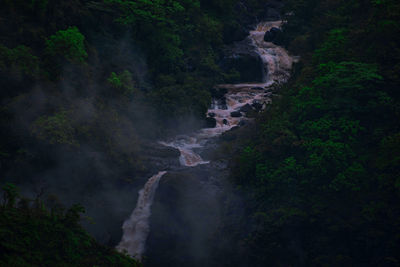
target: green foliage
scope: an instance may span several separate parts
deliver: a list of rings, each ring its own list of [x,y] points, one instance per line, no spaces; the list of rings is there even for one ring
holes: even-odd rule
[[[9,71],[15,69],[20,71],[26,75],[33,77],[39,75],[40,69],[40,63],[39,58],[33,55],[32,51],[28,46],[20,45],[12,49],[10,49],[5,46],[0,44],[0,70],[5,71]]]
[[[18,196],[19,196],[18,193],[17,189],[15,185],[10,183],[6,183],[2,188],[4,192],[4,203],[6,207],[14,207],[15,204]]]
[[[79,145],[75,139],[75,130],[69,117],[67,111],[63,110],[50,116],[42,116],[37,119],[33,124],[32,131],[39,139],[49,142],[51,144],[56,144]]]
[[[128,266],[141,266],[136,261],[129,257],[116,252],[114,249],[103,246],[99,244],[83,230],[79,224],[80,214],[85,210],[79,205],[74,205],[64,213],[62,212],[56,213],[48,211],[40,200],[37,200],[35,205],[32,205],[29,200],[17,197],[15,185],[7,184],[3,187],[8,204],[0,209],[0,266]],[[18,201],[18,207],[13,206]],[[27,203],[21,206],[21,202]]]
[[[395,266],[400,260],[397,254],[399,247],[399,217],[399,164],[400,149],[398,124],[400,99],[397,90],[400,80],[393,70],[397,63],[391,60],[399,57],[400,51],[393,46],[400,46],[398,23],[400,18],[393,11],[399,11],[400,7],[397,1],[288,1],[287,9],[292,12],[284,29],[286,46],[301,54],[303,64],[290,84],[281,88],[282,97],[276,100],[260,118],[250,139],[251,147],[246,141],[241,144],[243,148],[232,171],[232,178],[249,201],[246,211],[253,216],[243,225],[239,224],[236,228],[251,228],[240,233],[237,242],[245,242],[245,253],[238,249],[238,258],[247,257],[246,264],[256,266],[334,266],[381,265]],[[302,45],[301,49],[295,48],[298,43]]]
[[[325,40],[315,52],[313,59],[317,62],[322,63],[332,61],[338,62],[342,61],[349,60],[348,55],[350,54],[346,50],[348,43],[345,29],[332,29],[328,34],[328,36]]]
[[[46,51],[50,56],[55,57],[63,57],[69,61],[75,63],[83,63],[88,55],[85,49],[84,39],[86,38],[82,35],[77,27],[70,27],[65,30],[61,30],[57,32],[46,40]]]
[[[116,93],[119,95],[123,95],[127,97],[132,97],[137,91],[136,85],[134,81],[131,73],[127,70],[124,71],[118,75],[114,72],[113,71],[107,80],[113,89],[117,91]]]

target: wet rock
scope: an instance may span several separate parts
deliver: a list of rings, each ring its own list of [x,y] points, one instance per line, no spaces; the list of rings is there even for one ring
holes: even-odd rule
[[[152,156],[155,157],[171,158],[175,158],[180,156],[180,154],[179,150],[175,148],[169,147],[155,143],[147,143],[142,145],[142,150],[146,152],[144,153]]]
[[[235,70],[240,74],[240,78],[236,82],[263,82],[263,63],[259,55],[255,52],[250,40],[246,39],[242,41],[234,43],[234,44],[224,50],[224,57],[220,64],[221,67],[224,71],[229,72]]]
[[[229,91],[225,88],[212,88],[210,91],[212,98],[216,99],[220,99],[225,97],[223,96]]]
[[[250,104],[248,104],[244,105],[243,107],[241,107],[239,111],[242,112],[246,113],[252,110],[252,108]]]
[[[255,102],[257,103],[253,103],[252,106],[258,113],[262,108],[263,106],[261,103]]]
[[[223,35],[223,39],[225,44],[230,44],[234,42],[240,41],[244,39],[248,36],[249,32],[250,31],[243,26],[238,23],[234,23],[236,24],[229,24],[225,27],[224,28]]]
[[[173,266],[204,266],[198,262],[207,262],[208,258],[212,251],[209,247],[209,240],[219,229],[223,210],[228,186],[227,178],[229,173],[224,163],[219,164],[215,163],[203,165],[174,172],[169,172],[163,176],[159,184],[152,207],[152,214],[150,218],[151,231],[150,231],[146,246],[146,254],[150,259],[145,261],[150,266],[164,266],[166,262],[173,262]],[[201,258],[197,255],[193,256],[193,244],[198,244],[206,253],[202,254]],[[170,255],[180,255],[172,259]]]
[[[274,38],[273,34],[269,31],[267,31],[264,36],[264,41],[267,42],[272,42]]]
[[[266,9],[266,19],[269,20],[273,21],[278,20],[281,18],[280,13],[276,8],[268,7]]]
[[[274,34],[276,35],[277,34],[282,31],[280,29],[276,27],[272,27],[269,31]]]
[[[241,128],[238,126],[234,126],[228,131],[223,133],[219,138],[220,141],[232,141],[237,139],[238,137],[238,132],[237,130]]]
[[[264,88],[262,87],[252,87],[251,90],[264,90]]]
[[[226,99],[227,98],[223,97],[217,101],[218,108],[223,110],[227,110],[228,109],[227,106]]]
[[[264,41],[269,42],[273,42],[278,35],[282,31],[278,28],[274,27],[273,26],[270,30],[265,33],[264,37]]]
[[[224,118],[222,122],[224,123],[222,124],[228,125],[228,121],[225,119]]]
[[[217,123],[215,118],[211,117],[207,117],[205,121],[205,128],[215,128]]]
[[[178,149],[170,147],[155,143],[146,143],[141,146],[143,166],[142,174],[144,177],[148,176],[153,175],[155,170],[169,170],[179,168],[180,166],[179,160],[180,152]]]
[[[242,113],[239,111],[234,111],[230,113],[231,117],[242,117]]]
[[[273,8],[278,10],[282,8],[283,8],[284,4],[283,1],[277,0],[270,0],[264,5],[269,8]]]
[[[264,97],[271,97],[272,96],[272,92],[266,92],[268,93],[264,94]]]
[[[274,90],[275,88],[275,86],[271,85],[273,86],[269,86],[264,88],[266,90],[263,92],[269,92]]]
[[[212,112],[211,112],[207,114],[209,115],[208,116],[212,118],[214,118],[216,114]]]

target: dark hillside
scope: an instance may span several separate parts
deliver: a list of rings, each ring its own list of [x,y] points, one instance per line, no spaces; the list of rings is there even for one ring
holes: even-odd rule
[[[399,202],[400,152],[399,105],[400,7],[399,1],[287,1],[287,22],[279,41],[302,58],[291,81],[280,89],[280,94],[259,119],[251,134],[240,141],[241,152],[233,164],[232,181],[238,185],[238,193],[245,195],[247,200],[247,218],[244,225],[234,225],[234,229],[247,229],[237,234],[235,254],[243,261],[243,266],[400,266],[399,228],[400,216]]]

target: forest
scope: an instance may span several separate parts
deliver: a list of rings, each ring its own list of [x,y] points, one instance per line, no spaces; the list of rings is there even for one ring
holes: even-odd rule
[[[3,200],[0,204],[0,266],[372,266],[400,266],[400,9],[400,2],[393,0],[73,0],[4,0],[0,12],[0,178]],[[178,167],[179,150],[156,145],[160,141],[210,126],[208,110],[219,93],[215,85],[261,82],[256,74],[259,61],[237,61],[228,48],[244,40],[259,22],[280,19],[283,26],[273,42],[300,59],[292,67],[290,80],[274,85],[271,102],[260,112],[250,114],[252,121],[215,139],[215,151],[204,153],[208,159],[227,163],[226,181],[232,189],[223,201],[221,218],[208,241],[211,252],[201,261],[193,255],[176,255],[177,248],[188,246],[162,236],[166,228],[154,221],[149,224],[162,230],[150,237],[149,252],[142,262],[114,248],[121,238],[121,225],[135,207],[136,193],[149,177],[162,170],[173,170],[167,181],[173,180],[174,171],[184,177],[184,171]],[[169,222],[155,202],[154,218]],[[164,192],[180,192],[179,182],[165,186]],[[176,195],[166,195],[174,207]],[[200,164],[192,173],[208,169]],[[166,244],[153,245],[163,239]],[[196,182],[186,188],[197,187]]]

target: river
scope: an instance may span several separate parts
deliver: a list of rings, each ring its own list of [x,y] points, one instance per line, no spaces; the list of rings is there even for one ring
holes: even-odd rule
[[[205,160],[195,151],[205,146],[210,139],[217,137],[223,133],[241,125],[250,118],[245,117],[245,113],[251,110],[262,110],[271,100],[271,87],[277,83],[285,83],[289,77],[291,69],[294,62],[295,58],[289,55],[285,49],[269,42],[264,42],[264,33],[274,27],[280,28],[282,21],[272,21],[259,23],[252,32],[251,30],[248,38],[253,49],[260,57],[263,63],[263,82],[259,83],[225,84],[219,85],[216,87],[226,89],[226,93],[222,99],[213,99],[212,103],[206,115],[216,120],[216,127],[212,128],[205,128],[188,135],[180,135],[170,140],[159,141],[161,145],[173,147],[180,151],[180,164],[189,168],[200,165],[211,163],[207,160]],[[140,261],[145,252],[146,242],[150,229],[149,220],[151,213],[151,206],[160,180],[167,171],[162,171],[151,177],[140,191],[136,207],[129,218],[123,223],[123,235],[121,240],[117,247],[118,251],[125,251],[130,255]]]

